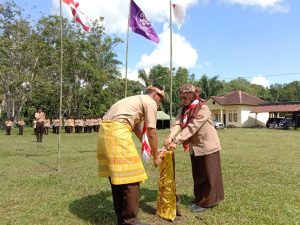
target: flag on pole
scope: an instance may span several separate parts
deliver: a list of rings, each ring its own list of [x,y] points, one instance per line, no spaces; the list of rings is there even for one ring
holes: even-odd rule
[[[79,9],[79,3],[75,0],[63,0],[65,4],[69,5],[70,6],[74,21],[80,24],[85,31],[89,31],[90,29],[90,24],[89,24],[87,16],[80,10]]]
[[[150,158],[151,154],[151,150],[147,135],[147,127],[145,121],[144,124],[142,136],[142,143],[141,154],[145,162],[148,162]]]
[[[186,13],[186,9],[182,5],[176,4],[172,4],[173,8],[173,12],[175,21],[177,25],[178,29],[180,29],[182,23],[183,23]]]
[[[159,39],[154,29],[151,24],[148,20],[143,12],[136,4],[133,0],[131,0],[130,12],[129,23],[130,28],[131,26],[132,31],[141,35],[148,39],[157,43],[159,43]]]

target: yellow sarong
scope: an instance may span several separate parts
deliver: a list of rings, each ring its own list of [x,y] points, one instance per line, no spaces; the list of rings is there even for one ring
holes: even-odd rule
[[[158,184],[158,190],[157,205],[156,214],[162,218],[165,219],[172,221],[176,218],[176,189],[174,165],[174,151],[167,151],[164,156],[164,158],[161,164],[160,165],[160,176]]]
[[[132,183],[138,182],[142,182],[147,179],[147,175],[136,148],[132,138],[132,134],[130,125],[114,121],[103,121],[101,125],[98,137],[97,150],[97,154],[99,173],[99,177],[110,177],[112,184],[116,185]]]

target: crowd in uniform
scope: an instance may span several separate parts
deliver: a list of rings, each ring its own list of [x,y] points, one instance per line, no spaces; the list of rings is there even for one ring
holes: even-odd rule
[[[72,119],[74,118],[69,117],[64,119],[62,126],[64,128],[64,132],[69,134],[74,133],[87,133],[98,132],[102,121],[101,117],[79,118]],[[54,134],[58,134],[59,132],[60,120],[57,118],[51,120],[43,113],[40,118],[36,113],[35,118],[33,121],[32,124],[34,130],[34,134],[36,135],[42,132],[43,134],[48,135],[51,128]],[[19,135],[23,135],[25,126],[25,122],[21,117],[15,124],[12,119],[7,119],[5,122],[5,127],[6,135],[11,135],[12,129],[16,126],[19,130]]]

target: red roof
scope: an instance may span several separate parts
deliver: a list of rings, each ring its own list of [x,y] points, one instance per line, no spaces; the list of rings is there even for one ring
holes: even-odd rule
[[[217,96],[213,96],[209,97],[211,98],[216,102],[221,105],[256,105],[264,103],[266,103],[265,101],[241,91],[235,91],[220,97]]]
[[[253,113],[268,112],[295,112],[300,111],[300,103],[298,104],[291,104],[273,105],[263,105],[255,107],[252,111]]]

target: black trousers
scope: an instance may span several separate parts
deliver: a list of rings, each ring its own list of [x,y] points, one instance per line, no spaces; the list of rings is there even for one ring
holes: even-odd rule
[[[44,131],[44,123],[42,122],[37,122],[36,125],[36,132],[37,142],[42,142],[43,135]]]
[[[110,182],[112,191],[113,201],[115,213],[117,217],[118,223],[118,225],[135,225],[139,222],[137,217],[139,208],[139,200],[140,186],[139,182],[135,183],[126,184],[120,185],[116,185],[112,184],[110,179]]]
[[[11,135],[11,129],[13,129],[9,126],[6,126],[6,135]]]
[[[23,135],[24,126],[19,125],[19,135]]]

